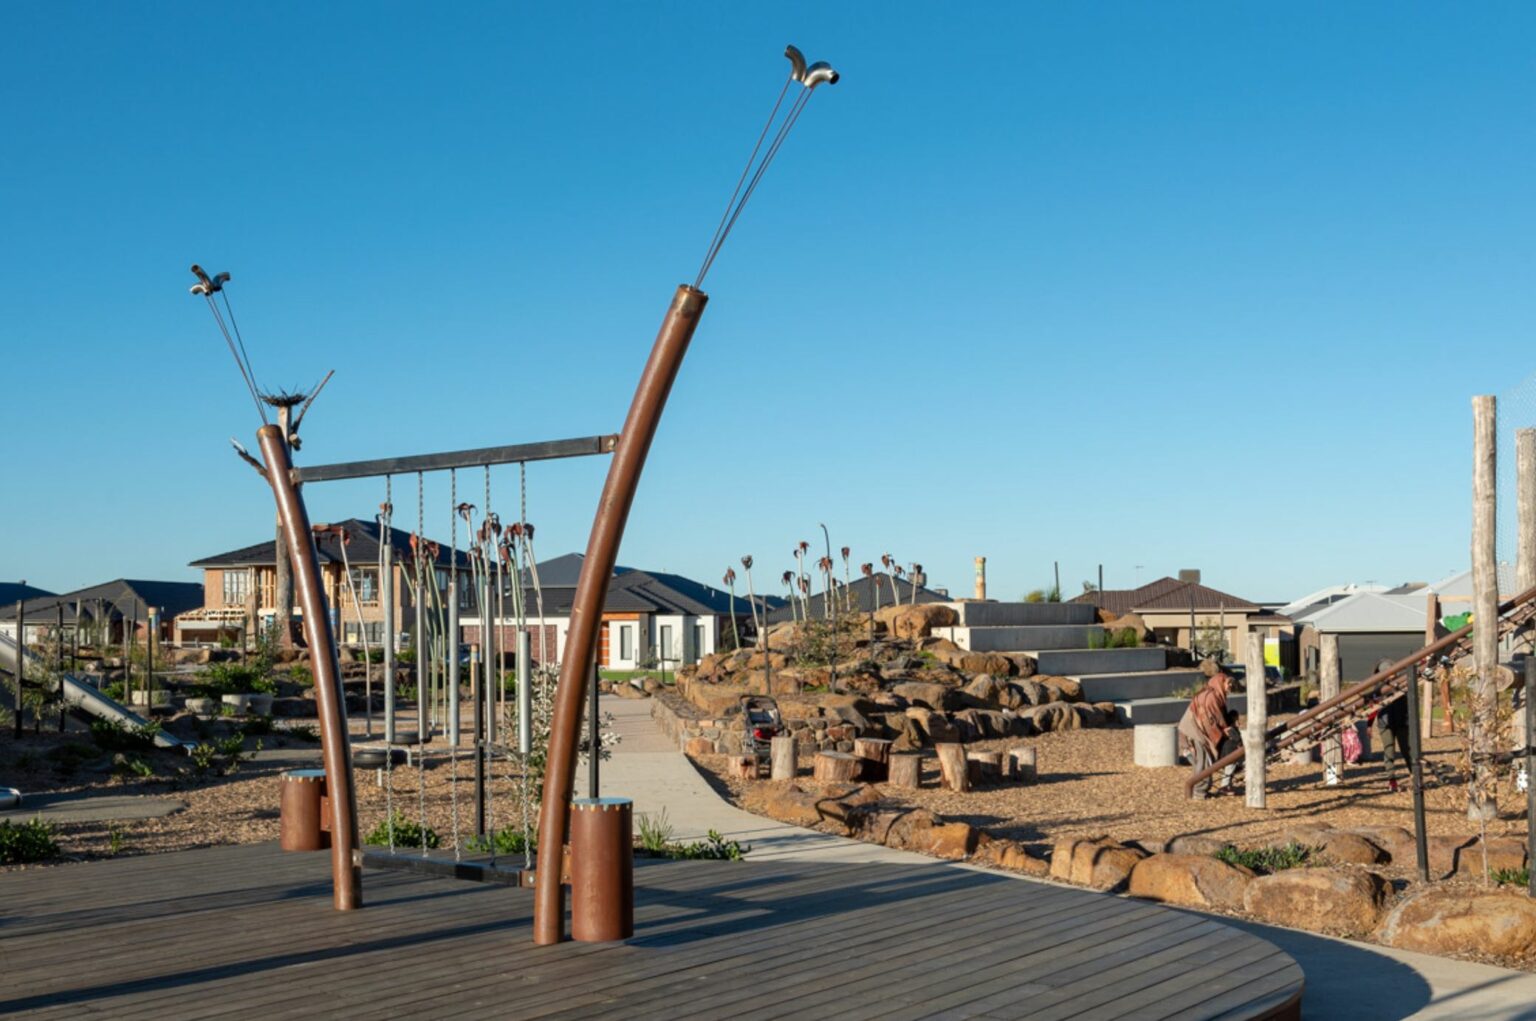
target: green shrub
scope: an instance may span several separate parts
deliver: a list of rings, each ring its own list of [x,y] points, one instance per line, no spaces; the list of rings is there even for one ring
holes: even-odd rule
[[[274,729],[273,718],[269,716],[255,716],[245,721],[240,729],[242,734],[246,736],[263,736],[271,733]]]
[[[638,818],[639,843],[642,848],[653,853],[662,853],[672,841],[674,829],[668,818],[665,808],[656,814],[642,813]]]
[[[1267,874],[1310,865],[1318,852],[1319,848],[1302,845],[1293,841],[1283,846],[1243,850],[1229,844],[1214,854],[1217,859],[1231,865],[1245,867],[1262,874]]]
[[[42,860],[58,855],[59,848],[54,838],[54,827],[39,817],[24,823],[15,823],[9,820],[0,820],[0,865],[23,864]]]
[[[1529,866],[1516,869],[1496,869],[1491,874],[1492,881],[1499,885],[1511,885],[1523,888],[1529,886]]]
[[[525,836],[519,828],[510,825],[484,838],[476,836],[468,839],[465,846],[467,850],[478,852],[489,852],[493,850],[498,854],[517,854],[536,848],[536,838],[531,835]]]
[[[236,663],[216,663],[204,668],[199,674],[193,690],[198,695],[217,699],[227,694],[254,693],[276,694],[276,685],[263,670],[255,666]]]
[[[287,735],[305,741],[316,742],[320,741],[320,735],[315,725],[309,724],[291,724],[282,732]]]
[[[387,846],[391,845],[391,833],[393,833],[393,845],[397,847],[412,847],[434,849],[440,847],[440,837],[430,826],[424,827],[408,820],[397,813],[391,818],[380,822],[364,839],[365,844]]]
[[[105,751],[148,751],[155,747],[155,737],[160,733],[161,725],[158,721],[150,721],[142,725],[126,725],[113,719],[93,719],[90,724],[90,731],[96,746]]]
[[[288,678],[290,682],[304,687],[311,687],[314,683],[314,677],[310,668],[302,664],[292,664],[288,671]]]
[[[726,841],[718,831],[709,830],[705,841],[694,842],[686,845],[673,844],[668,846],[666,852],[670,858],[685,860],[720,860],[741,861],[750,850],[750,846],[744,845],[734,840]]]
[[[141,778],[148,778],[154,775],[153,767],[148,763],[139,757],[125,754],[114,767],[114,774],[126,779]]]

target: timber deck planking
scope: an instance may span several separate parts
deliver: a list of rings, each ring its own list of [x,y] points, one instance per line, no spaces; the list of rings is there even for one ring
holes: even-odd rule
[[[950,866],[784,862],[637,862],[635,938],[623,944],[531,944],[531,890],[390,872],[364,871],[364,910],[344,914],[331,910],[328,854],[287,854],[265,844],[224,847],[0,874],[0,1013],[40,1017],[205,1018],[422,1015],[438,1018],[508,1015],[542,1019],[675,1017],[903,1019],[940,1018],[1181,1019],[1295,1016],[1303,978],[1292,959],[1264,941],[1199,914]]]

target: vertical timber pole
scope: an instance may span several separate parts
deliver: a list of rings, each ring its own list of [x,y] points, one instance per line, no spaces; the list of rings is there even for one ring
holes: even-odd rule
[[[23,707],[23,681],[26,654],[25,635],[25,599],[18,599],[16,611],[17,628],[16,633],[16,657],[14,679],[14,737],[19,740],[23,735],[22,715]]]
[[[1473,398],[1474,435],[1472,540],[1473,622],[1472,642],[1475,676],[1473,683],[1476,698],[1471,716],[1470,745],[1475,761],[1472,799],[1468,807],[1469,819],[1492,818],[1496,807],[1486,759],[1479,758],[1491,752],[1492,718],[1496,710],[1498,655],[1498,586],[1496,552],[1496,398],[1484,395]]]
[[[1432,738],[1434,733],[1433,726],[1433,716],[1435,700],[1434,681],[1427,677],[1421,683],[1420,727],[1423,738]],[[1431,590],[1426,596],[1426,624],[1424,642],[1425,647],[1433,644],[1438,638],[1440,607],[1438,594]],[[1451,720],[1448,703],[1444,717],[1448,725]],[[1436,666],[1430,662],[1429,667]]]
[[[1265,750],[1267,727],[1267,695],[1265,678],[1262,635],[1256,630],[1250,630],[1246,637],[1245,657],[1246,689],[1246,722],[1244,740],[1246,752],[1245,767],[1245,798],[1247,807],[1261,809],[1266,808],[1266,771]]]
[[[264,425],[257,433],[282,524],[290,563],[294,570],[314,676],[330,816],[334,908],[349,911],[362,906],[360,866],[353,859],[358,840],[354,790],[345,707],[336,649],[325,604],[317,555],[307,511],[292,478],[289,448],[284,432],[276,425]]]
[[[585,675],[595,655],[602,608],[640,476],[667,399],[708,298],[694,287],[678,286],[643,371],[610,464],[577,585],[568,628],[567,646],[556,693],[547,758],[546,780],[540,811],[540,859],[536,874],[534,941],[545,946],[566,939],[565,898],[559,864],[567,836]]]
[[[1322,633],[1320,640],[1320,678],[1319,695],[1321,701],[1326,701],[1340,694],[1341,665],[1337,633]],[[1343,775],[1343,758],[1341,736],[1334,735],[1324,739],[1322,750],[1325,784],[1331,786],[1340,783]]]
[[[1422,751],[1423,735],[1418,703],[1420,687],[1417,667],[1410,667],[1407,672],[1406,685],[1408,703],[1409,729],[1410,779],[1412,786],[1417,868],[1421,882],[1429,882],[1429,869],[1424,797]],[[1383,739],[1387,741],[1394,740],[1390,734]]]

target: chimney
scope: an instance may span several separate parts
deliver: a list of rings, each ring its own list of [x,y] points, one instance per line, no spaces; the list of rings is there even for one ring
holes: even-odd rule
[[[975,556],[975,584],[974,595],[976,600],[983,600],[987,599],[986,590],[986,556]]]

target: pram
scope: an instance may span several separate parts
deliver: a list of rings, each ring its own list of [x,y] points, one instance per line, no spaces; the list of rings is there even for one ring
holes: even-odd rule
[[[776,702],[771,696],[742,696],[740,706],[744,731],[742,747],[743,755],[751,755],[759,768],[770,761],[772,738],[783,733],[783,720]]]

